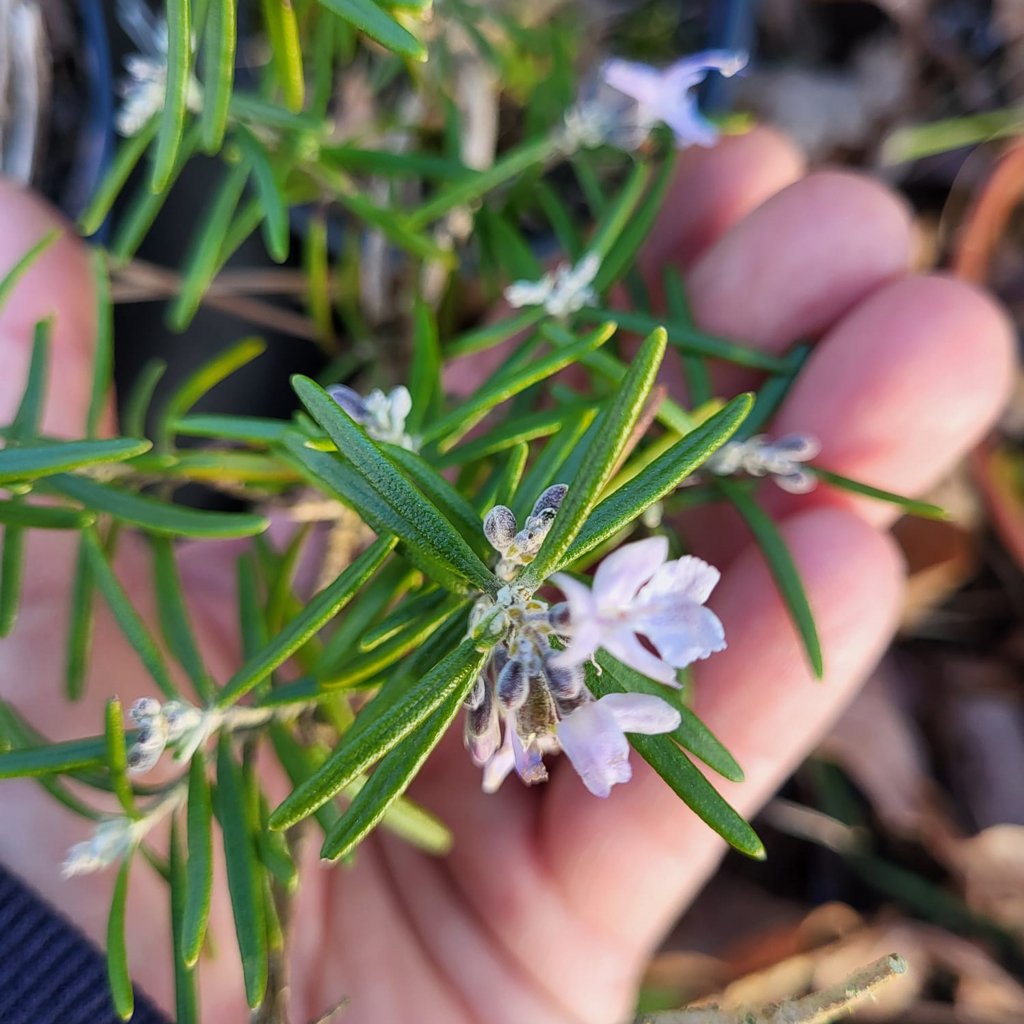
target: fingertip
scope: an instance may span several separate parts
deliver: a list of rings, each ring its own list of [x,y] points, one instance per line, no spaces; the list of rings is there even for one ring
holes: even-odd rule
[[[44,235],[57,228],[60,237],[31,265],[16,285],[0,313],[0,362],[5,370],[0,376],[0,422],[12,419],[23,391],[31,349],[34,324],[55,314],[50,377],[42,429],[49,434],[81,434],[88,401],[89,364],[95,337],[95,302],[87,250],[72,226],[36,194],[9,180],[0,177],[0,277],[4,276]]]

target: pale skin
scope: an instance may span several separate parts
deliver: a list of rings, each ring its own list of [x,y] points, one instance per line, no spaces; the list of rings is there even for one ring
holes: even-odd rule
[[[714,869],[724,846],[634,754],[634,779],[603,801],[589,795],[568,765],[555,763],[551,783],[530,791],[510,779],[497,796],[486,796],[457,736],[449,736],[417,782],[414,795],[451,824],[456,844],[447,860],[433,860],[387,836],[364,844],[354,870],[316,867],[317,841],[306,844],[304,881],[294,912],[291,1019],[303,1022],[347,994],[346,1021],[433,1024],[608,1024],[628,1018],[642,966],[668,927]],[[807,336],[818,340],[807,370],[786,402],[774,430],[816,433],[823,445],[822,464],[875,485],[914,494],[936,481],[989,429],[1007,395],[1013,357],[1010,324],[990,297],[950,279],[911,273],[912,234],[908,212],[896,197],[864,178],[832,171],[810,174],[788,141],[763,128],[708,150],[689,150],[646,263],[655,278],[666,261],[686,271],[695,313],[703,328],[777,353]],[[827,678],[815,683],[764,565],[739,524],[725,514],[688,523],[695,552],[724,570],[709,605],[724,622],[729,648],[698,666],[698,710],[747,770],[744,785],[717,784],[741,812],[753,814],[817,742],[851,698],[893,635],[905,569],[887,533],[893,510],[822,489],[803,498],[766,491],[807,586],[822,638]],[[62,650],[75,538],[36,532],[31,537],[24,603],[15,633],[0,645],[0,693],[54,739],[99,732],[104,698],[116,692],[126,704],[153,691],[138,660],[101,609],[87,697],[74,707],[62,699]],[[94,308],[83,247],[68,236],[23,281],[0,321],[0,422],[11,419],[24,381],[33,321],[53,310],[58,316],[45,430],[80,437],[88,396]],[[102,944],[113,872],[62,881],[58,868],[71,844],[86,837],[88,827],[28,782],[4,784],[0,859]],[[238,664],[232,545],[184,545],[178,559],[210,669],[223,681]],[[128,915],[128,952],[138,985],[173,1013],[166,887],[145,864],[133,869]],[[204,1019],[229,1023],[247,1019],[226,889],[220,868],[211,919],[219,956],[200,962]],[[42,203],[4,185],[0,189],[0,273],[54,221]],[[149,563],[142,540],[126,536],[117,569],[148,615]],[[725,393],[749,385],[742,373],[724,372],[718,383]]]

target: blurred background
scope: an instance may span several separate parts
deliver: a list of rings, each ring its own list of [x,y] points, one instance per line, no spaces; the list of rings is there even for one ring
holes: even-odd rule
[[[953,511],[950,523],[904,518],[895,529],[912,571],[901,635],[846,716],[755,823],[772,853],[764,865],[729,856],[650,966],[642,1004],[652,1009],[710,996],[722,1004],[760,1004],[835,982],[863,963],[898,949],[918,968],[886,987],[856,1019],[925,1024],[1024,1021],[1024,388],[1020,388],[997,433],[929,498]],[[733,131],[754,120],[775,124],[796,138],[814,165],[839,164],[867,171],[901,191],[916,213],[919,263],[992,287],[1020,324],[1024,315],[1024,0],[585,0],[521,0],[513,16],[525,26],[545,25],[544,48],[508,44],[500,81],[482,81],[478,122],[493,127],[492,151],[521,136],[543,88],[558,89],[543,73],[550,52],[582,65],[606,50],[656,63],[706,46],[749,48],[753,59],[745,77],[709,82],[703,105]],[[293,407],[286,376],[294,371],[377,383],[395,315],[365,272],[353,304],[335,279],[336,308],[324,317],[304,294],[303,246],[283,269],[271,264],[257,235],[243,245],[183,336],[165,325],[165,299],[176,290],[197,220],[224,165],[201,157],[188,164],[132,263],[115,277],[118,394],[122,399],[154,356],[169,363],[159,389],[170,390],[216,349],[256,331],[270,342],[269,354],[220,386],[201,408],[282,417]],[[0,154],[4,173],[32,183],[73,218],[81,213],[115,149],[114,117],[125,57],[138,50],[152,11],[138,0],[0,0]],[[358,61],[336,83],[336,129],[339,142],[366,126],[379,103],[400,104],[406,97],[371,65]],[[353,240],[319,210],[300,210],[292,220],[294,238],[322,232],[337,267]],[[240,11],[240,78],[267,57],[255,27],[247,36],[245,4]],[[115,220],[146,172],[140,170],[115,209]],[[196,489],[190,498],[199,504],[231,500]],[[553,240],[537,237],[538,254],[550,255]]]

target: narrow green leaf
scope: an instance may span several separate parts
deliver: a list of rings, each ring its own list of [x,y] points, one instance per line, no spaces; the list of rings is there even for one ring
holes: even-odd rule
[[[188,855],[179,954],[184,964],[190,968],[197,962],[204,943],[209,917],[213,879],[212,803],[204,753],[201,749],[194,754],[190,764],[187,815],[187,837]]]
[[[822,653],[812,611],[797,569],[777,527],[770,517],[746,490],[725,477],[716,479],[716,484],[744,519],[763,555],[805,648],[815,675],[820,679],[823,674]]]
[[[737,434],[737,440],[745,439],[763,430],[773,419],[799,375],[807,358],[813,349],[812,345],[804,343],[793,347],[784,357],[788,368],[786,372],[774,375],[765,380],[756,395],[754,407],[747,419]]]
[[[752,405],[752,395],[744,394],[734,399],[717,413],[678,441],[632,480],[615,491],[593,510],[561,562],[561,566],[569,565],[613,536],[641,514],[644,510],[674,491],[685,478],[697,468],[735,432]]]
[[[45,234],[21,257],[10,268],[0,280],[0,310],[2,310],[18,282],[43,253],[64,233],[62,229],[54,228]]]
[[[559,481],[558,477],[563,475],[562,468],[568,456],[581,442],[597,414],[596,407],[588,407],[565,415],[561,428],[547,443],[516,490],[510,506],[519,520],[524,521],[537,499],[548,486]]]
[[[19,748],[0,753],[0,778],[9,778],[55,774],[65,774],[85,769],[99,769],[106,765],[106,736],[101,736],[56,743],[49,743],[44,746]]]
[[[230,737],[221,732],[218,742],[217,773],[217,808],[223,835],[224,853],[236,933],[243,970],[248,1005],[254,1009],[262,1003],[266,990],[268,974],[266,912],[264,900],[263,871],[257,858],[252,827],[246,811],[244,783],[241,771],[232,753]]]
[[[437,440],[442,453],[448,450],[493,408],[529,387],[553,375],[597,349],[613,335],[615,328],[614,322],[608,322],[590,334],[563,348],[559,348],[533,363],[510,375],[500,375],[479,390],[467,401],[450,413],[434,421],[424,435],[425,440]]]
[[[96,341],[92,359],[93,376],[86,422],[86,437],[95,438],[105,414],[109,409],[113,379],[113,308],[110,296],[110,283],[105,252],[97,248],[91,254],[91,259],[97,315]],[[177,0],[183,4],[188,0]]]
[[[364,433],[317,384],[308,378],[297,376],[293,378],[293,387],[315,420],[320,424],[366,482],[408,525],[401,538],[416,545],[475,587],[493,593],[496,588],[495,578],[443,515],[396,468]]]
[[[620,196],[615,213],[605,221],[613,224],[615,215],[623,216],[620,225],[603,248],[599,248],[596,239],[590,248],[603,254],[601,266],[593,285],[596,292],[602,294],[617,281],[635,261],[638,252],[650,233],[661,211],[665,196],[674,177],[677,152],[673,146],[663,160],[653,185],[642,198],[631,191],[636,173],[629,179]],[[641,192],[649,179],[648,175],[638,184]]]
[[[225,236],[242,194],[250,169],[249,161],[245,159],[230,170],[221,182],[199,222],[202,226],[194,238],[185,264],[186,268],[180,291],[168,315],[168,323],[176,332],[184,331],[192,321],[205,293],[221,265],[220,255]],[[222,0],[230,7],[234,0]],[[215,7],[221,5],[219,0],[215,0]]]
[[[403,57],[419,62],[427,60],[427,52],[424,44],[382,10],[373,0],[318,0],[324,7],[346,21],[350,23],[386,48]]]
[[[173,434],[213,438],[219,440],[243,442],[253,446],[262,447],[283,441],[285,432],[293,426],[288,420],[213,414],[192,414],[172,421],[168,425]]]
[[[287,202],[264,147],[252,133],[242,125],[236,130],[241,146],[248,157],[257,194],[262,205],[264,214],[262,222],[263,236],[267,251],[275,262],[282,263],[287,259],[289,248],[289,230]],[[264,5],[284,9],[286,0],[264,0]],[[292,10],[289,2],[288,11]]]
[[[545,310],[540,306],[527,308],[515,316],[469,331],[444,347],[444,357],[449,359],[476,354],[501,344],[533,327],[546,316]]]
[[[630,223],[651,177],[651,166],[646,162],[635,163],[619,192],[615,204],[604,213],[593,238],[587,248],[601,257],[601,265],[593,286],[598,293],[603,292],[615,279],[619,266],[611,266],[614,261],[609,256],[620,236]]]
[[[0,559],[0,637],[7,637],[12,631],[16,621],[23,581],[25,564],[25,534],[22,528],[8,525],[3,531],[2,552]]]
[[[164,7],[167,30],[167,78],[160,124],[153,164],[151,191],[160,194],[167,187],[174,173],[174,168],[183,135],[189,93],[192,81],[192,38],[190,0],[167,0]]]
[[[462,466],[509,449],[521,442],[529,442],[559,433],[564,420],[569,416],[587,409],[596,415],[598,406],[575,404],[569,405],[561,404],[555,408],[542,410],[522,416],[510,416],[506,422],[448,451],[435,462],[436,467]]]
[[[176,1024],[198,1024],[199,1014],[194,972],[187,965],[182,955],[186,896],[188,885],[186,866],[183,854],[178,817],[172,815],[169,856],[171,929],[175,982]]]
[[[208,154],[216,153],[221,147],[226,127],[229,102],[232,94],[235,68],[236,31],[236,13],[235,0],[209,0],[202,50],[204,100],[200,123],[203,149]]]
[[[205,668],[190,620],[175,556],[173,541],[166,537],[152,536],[150,540],[154,561],[154,583],[161,631],[167,648],[186,671],[200,699],[204,702],[210,702],[215,694],[215,686]]]
[[[194,153],[199,141],[199,124],[195,123],[188,129],[180,146],[171,177],[162,193],[152,193],[147,182],[142,183],[119,221],[118,226],[110,247],[110,253],[115,264],[122,265],[130,260],[147,234],[160,211],[170,190],[184,166]]]
[[[488,168],[438,191],[436,195],[410,214],[409,225],[415,229],[424,227],[437,220],[457,207],[468,205],[529,168],[542,165],[557,149],[558,144],[553,134],[526,142],[508,152]]]
[[[134,993],[128,968],[125,931],[127,891],[132,858],[130,853],[122,862],[116,878],[108,921],[107,938],[107,964],[108,980],[115,1011],[122,1020],[130,1020],[134,1011]]]
[[[127,752],[121,701],[116,697],[110,697],[106,703],[105,716],[105,730],[107,761],[113,790],[127,816],[137,819],[140,815],[136,806],[132,787],[127,774],[128,769]]]
[[[161,124],[161,117],[155,113],[136,134],[121,140],[113,159],[86,208],[79,218],[79,229],[84,236],[90,236],[100,229],[131,174],[156,134]]]
[[[534,194],[550,225],[558,241],[559,245],[571,262],[577,263],[585,251],[584,242],[570,212],[562,198],[546,180],[541,180],[534,185]]]
[[[393,536],[385,536],[378,539],[344,570],[340,576],[316,596],[261,650],[251,657],[228,682],[217,698],[217,707],[226,707],[235,702],[289,657],[343,608],[380,566],[392,551],[398,540]]]
[[[29,443],[39,432],[45,398],[45,391],[49,370],[52,335],[54,321],[52,316],[39,321],[35,326],[33,343],[28,374],[19,407],[10,426],[8,440],[20,444]]]
[[[709,370],[703,357],[691,354],[681,353],[681,361],[691,407],[699,407],[712,398],[713,392]],[[664,275],[664,290],[668,315],[674,322],[692,324],[692,318],[684,284],[677,270],[671,267],[666,267]]]
[[[168,398],[161,412],[161,433],[170,433],[172,423],[185,416],[200,399],[231,374],[255,359],[265,351],[266,343],[259,337],[247,337],[226,348],[187,377]]]
[[[477,677],[473,674],[461,685],[403,741],[387,753],[324,842],[321,851],[322,858],[333,859],[347,855],[367,836],[408,787],[455,717]]]
[[[745,773],[729,752],[692,710],[677,699],[678,693],[652,680],[614,658],[603,651],[598,651],[597,660],[602,669],[610,673],[611,677],[623,691],[637,692],[659,697],[671,704],[681,715],[681,724],[670,735],[680,745],[731,782],[743,783]]]
[[[347,660],[343,666],[329,668],[322,683],[325,688],[353,687],[377,676],[386,669],[416,649],[437,630],[439,626],[465,608],[465,600],[455,595],[447,595],[432,610],[423,612],[419,618],[363,654]]]
[[[95,597],[95,583],[83,534],[78,543],[75,572],[72,586],[65,663],[65,685],[68,698],[73,701],[78,700],[84,692],[93,632]]]
[[[406,422],[406,430],[415,438],[421,433],[426,418],[431,415],[442,391],[440,377],[442,361],[436,322],[433,311],[421,298],[417,297],[414,310],[413,360],[409,375],[412,407]]]
[[[752,828],[724,799],[669,735],[652,736],[632,734],[628,737],[631,744],[689,807],[716,832],[735,848],[753,859],[764,859],[765,853],[763,845]],[[606,671],[599,675],[588,666],[587,685],[597,697],[616,692],[627,692],[619,681]]]
[[[524,570],[518,581],[524,587],[536,587],[559,565],[597,503],[629,440],[629,436],[641,412],[653,385],[666,348],[666,338],[664,330],[657,330],[646,339],[633,361],[618,391],[604,415],[601,429],[593,436],[579,469],[571,481],[561,508],[534,561]]]
[[[82,533],[83,543],[95,581],[126,638],[161,691],[170,699],[176,699],[180,697],[159,649],[128,596],[114,574],[95,531],[87,530]]]
[[[814,465],[809,467],[815,476],[837,488],[897,505],[907,514],[937,520],[949,520],[951,517],[948,511],[939,506],[890,492],[859,482]]]
[[[261,791],[257,791],[259,810],[260,827],[257,833],[257,849],[260,860],[270,874],[290,893],[296,889],[299,879],[297,868],[292,856],[286,837],[279,831],[268,829],[269,809],[265,794]]]
[[[467,693],[488,654],[477,649],[475,641],[468,637],[448,656],[416,682],[398,694],[386,685],[363,711],[326,762],[313,777],[293,791],[271,815],[270,826],[276,829],[285,829],[308,816],[375,763],[422,722],[454,692]]]
[[[90,512],[58,507],[27,504],[19,500],[0,500],[0,524],[10,526],[42,529],[79,530],[91,525],[95,520],[95,515]]]
[[[483,241],[489,248],[499,269],[511,280],[537,280],[543,275],[543,267],[511,216],[506,216],[485,205],[478,211],[476,219],[477,231]]]
[[[473,507],[458,490],[417,454],[393,445],[382,445],[382,449],[391,461],[397,465],[463,536],[478,555],[489,555],[491,550],[483,535],[479,517]]]
[[[773,372],[785,372],[785,360],[733,342],[705,334],[688,325],[667,321],[645,314],[618,310],[612,311],[586,306],[577,315],[579,319],[593,323],[599,323],[611,318],[617,321],[620,329],[641,334],[660,328],[666,330],[672,345],[680,351],[712,357],[746,367]]]
[[[124,461],[149,450],[151,446],[150,441],[131,438],[110,438],[112,439],[67,441],[20,447],[7,447],[0,450],[0,484],[23,480],[30,480],[82,467]]]
[[[49,479],[48,485],[66,496],[78,501],[89,509],[107,514],[160,535],[223,538],[251,536],[267,529],[268,520],[260,516],[244,513],[231,513],[192,509],[151,498],[79,476],[60,475]]]
[[[338,145],[322,146],[319,155],[332,165],[348,171],[373,174],[384,177],[420,177],[426,180],[439,181],[449,181],[471,176],[475,173],[458,159],[435,154],[410,152],[396,153],[383,149],[363,148],[347,143]]]
[[[316,772],[326,758],[317,756],[313,748],[304,746],[297,741],[287,727],[279,722],[273,722],[270,726],[269,732],[277,757],[289,778],[293,787],[297,788],[308,781]],[[325,801],[314,813],[325,835],[332,830],[340,815],[338,808],[333,802]]]
[[[423,593],[414,595],[401,602],[377,625],[365,631],[358,642],[359,650],[364,652],[371,651],[403,630],[423,614],[434,610],[444,601],[445,593],[441,590],[435,588]]]
[[[304,102],[305,82],[297,21],[292,0],[263,0],[264,19],[273,55],[278,80],[282,90],[286,107],[293,112],[301,112]]]
[[[155,390],[167,368],[167,363],[163,360],[154,358],[147,361],[132,384],[127,396],[121,421],[123,429],[128,436],[148,437],[146,420]]]
[[[316,329],[316,339],[325,350],[330,351],[335,346],[334,323],[330,287],[330,273],[326,218],[323,210],[315,210],[309,222],[303,248],[303,263],[307,279],[306,306]]]

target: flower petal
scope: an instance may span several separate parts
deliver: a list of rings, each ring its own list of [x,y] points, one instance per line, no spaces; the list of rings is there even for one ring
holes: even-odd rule
[[[671,686],[678,687],[675,672],[669,665],[646,649],[634,634],[625,628],[605,634],[601,639],[601,645],[616,659],[648,677]]]
[[[693,144],[711,148],[717,141],[719,136],[718,128],[700,113],[695,95],[685,93],[681,96],[664,100],[657,110],[659,117],[675,134],[677,147],[683,148]]]
[[[615,784],[629,781],[632,773],[628,758],[629,744],[613,713],[600,702],[588,702],[560,721],[556,730],[560,745],[589,791],[599,797],[606,798]]]
[[[629,692],[608,694],[596,702],[612,713],[618,726],[623,732],[653,735],[671,732],[680,725],[681,717],[679,710],[663,699],[654,695]]]
[[[593,589],[594,600],[599,609],[618,608],[628,604],[635,596],[639,590],[665,561],[668,551],[668,539],[663,536],[656,536],[622,546],[605,558],[600,564],[594,576]]]
[[[721,575],[718,569],[693,556],[684,556],[659,567],[639,596],[639,602],[645,606],[660,603],[666,595],[682,596],[697,604],[704,604],[719,581]]]
[[[496,792],[515,765],[515,758],[511,738],[513,731],[510,724],[506,721],[504,742],[484,766],[482,781],[482,788],[485,793],[492,794]]]
[[[524,783],[531,785],[547,781],[548,775],[538,743],[531,743],[525,748],[516,730],[511,729],[511,743],[516,771]],[[511,723],[507,721],[506,728],[506,735],[508,735]]]
[[[613,58],[602,64],[601,77],[610,86],[619,92],[649,106],[657,106],[664,87],[663,73],[659,70],[642,63]]]
[[[368,412],[365,401],[356,391],[344,385],[331,385],[326,390],[330,397],[357,423],[362,423],[368,418]]]
[[[403,385],[397,385],[390,393],[388,397],[392,425],[400,432],[412,409],[412,399],[408,388]]]
[[[637,630],[649,639],[665,662],[677,669],[685,667],[694,661],[701,660],[718,651],[726,648],[723,624],[711,610],[684,599],[677,607],[664,607],[660,614],[651,614],[643,620],[635,623]]]

